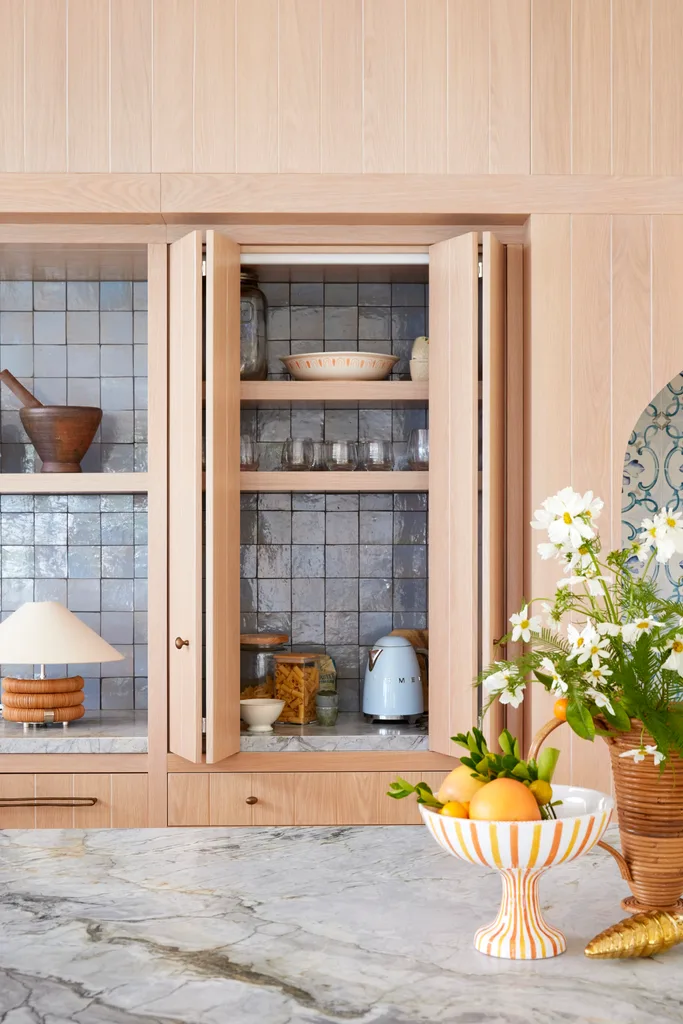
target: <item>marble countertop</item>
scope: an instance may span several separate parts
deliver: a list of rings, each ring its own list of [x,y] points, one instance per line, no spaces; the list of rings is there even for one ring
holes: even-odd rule
[[[683,1016],[683,945],[652,960],[594,962],[583,957],[588,939],[623,916],[618,900],[627,892],[610,857],[597,849],[577,862],[555,868],[540,882],[544,914],[568,936],[568,952],[554,961],[512,962],[486,958],[471,947],[474,929],[495,917],[501,886],[494,873],[447,857],[422,827],[327,828],[0,832],[0,1019],[8,1024],[251,1024],[352,1022],[369,1024],[679,1024]]]
[[[240,740],[240,750],[252,752],[371,751],[416,751],[428,749],[428,737],[426,729],[399,723],[369,723],[361,713],[340,713],[334,727],[324,727],[315,723],[303,726],[289,725],[275,725],[272,733],[250,734],[243,729]]]
[[[17,753],[47,753],[51,754],[74,753],[116,754],[123,753],[144,753],[148,752],[147,711],[86,711],[84,718],[73,722],[66,728],[59,724],[35,727],[29,726],[26,731],[21,724],[0,720],[0,754]]]

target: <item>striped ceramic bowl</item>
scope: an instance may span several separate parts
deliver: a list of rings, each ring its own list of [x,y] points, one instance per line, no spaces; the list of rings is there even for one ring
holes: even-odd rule
[[[553,866],[574,860],[590,851],[601,839],[610,821],[614,804],[612,798],[598,791],[569,786],[553,786],[554,798],[563,802],[556,810],[559,820],[535,822],[492,822],[444,817],[424,805],[419,805],[423,820],[436,841],[449,853],[467,862],[496,869],[502,874],[503,898],[499,914],[493,924],[479,930],[475,937],[475,946],[480,952],[509,959],[537,959],[555,956],[566,950],[565,936],[541,917],[537,884],[541,874]]]

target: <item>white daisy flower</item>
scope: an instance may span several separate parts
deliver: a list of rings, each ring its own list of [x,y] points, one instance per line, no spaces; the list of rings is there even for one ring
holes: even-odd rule
[[[483,682],[483,686],[488,693],[496,694],[506,689],[512,680],[515,686],[519,678],[519,672],[516,666],[507,667],[502,663],[495,663],[500,666],[498,671],[485,678]]]
[[[679,675],[683,675],[683,635],[678,634],[669,642],[668,646],[672,652],[664,663],[662,667],[679,673]]]
[[[622,628],[620,624],[608,622],[601,622],[596,625],[597,632],[602,636],[611,636],[613,637],[621,635]]]
[[[662,761],[666,760],[666,756],[654,745],[646,745],[645,750],[646,754],[652,755],[654,759],[655,766],[658,766]]]
[[[513,626],[511,639],[513,643],[521,639],[525,643],[529,643],[532,632],[536,633],[540,633],[541,629],[541,622],[540,617],[529,617],[528,612],[528,604],[517,614],[513,614],[509,620]]]
[[[589,521],[599,514],[601,503],[593,499],[592,491],[582,496],[570,487],[566,487],[553,496],[548,498],[542,504],[542,508],[533,513],[535,517],[531,528],[547,530],[549,539],[553,544],[576,549],[580,548],[585,540],[592,540],[596,534]]]
[[[636,748],[622,752],[618,757],[632,757],[635,763],[639,763],[645,760],[645,749],[641,747],[642,748]]]
[[[590,649],[599,638],[599,636],[593,626],[589,621],[580,633],[573,624],[568,624],[567,629],[567,635],[572,648],[568,661],[576,658],[578,665],[586,663],[591,657]]]
[[[523,692],[525,688],[525,684],[523,682],[516,686],[502,691],[499,695],[500,704],[508,704],[514,708],[518,708],[524,699]]]
[[[542,673],[552,679],[551,692],[561,695],[568,691],[568,684],[560,677],[554,664],[548,657],[544,657],[541,662],[539,668]]]
[[[651,632],[653,628],[659,628],[662,624],[651,616],[647,616],[630,623],[624,624],[621,629],[623,638],[626,643],[632,644],[636,642],[639,636]]]
[[[595,684],[606,683],[607,681],[606,677],[612,674],[609,670],[602,668],[594,668],[584,675],[585,679],[593,684],[586,689],[586,695],[590,697],[598,707],[604,707],[610,714],[614,715],[613,707],[609,697],[595,688]]]

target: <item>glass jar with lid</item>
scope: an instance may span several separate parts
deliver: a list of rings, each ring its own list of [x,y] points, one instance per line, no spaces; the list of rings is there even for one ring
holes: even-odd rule
[[[319,688],[319,678],[318,655],[292,652],[288,654],[278,654],[274,655],[275,669],[275,698],[285,702],[278,721],[301,725],[316,721],[316,698]]]
[[[267,376],[267,347],[266,314],[267,306],[265,296],[258,286],[258,277],[253,269],[244,267],[241,271],[240,338],[240,380],[265,380]]]
[[[240,634],[240,674],[241,688],[240,699],[275,698],[275,677],[274,654],[285,651],[290,637],[285,634]]]

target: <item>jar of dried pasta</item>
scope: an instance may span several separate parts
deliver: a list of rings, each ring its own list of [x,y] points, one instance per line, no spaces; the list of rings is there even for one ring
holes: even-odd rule
[[[285,634],[241,634],[240,639],[240,684],[241,688],[240,699],[267,698],[274,698],[274,653],[285,651],[290,637]]]
[[[319,677],[318,656],[314,654],[296,653],[274,654],[275,672],[275,697],[285,702],[278,721],[295,724],[307,724],[316,721],[316,697],[319,687]]]

